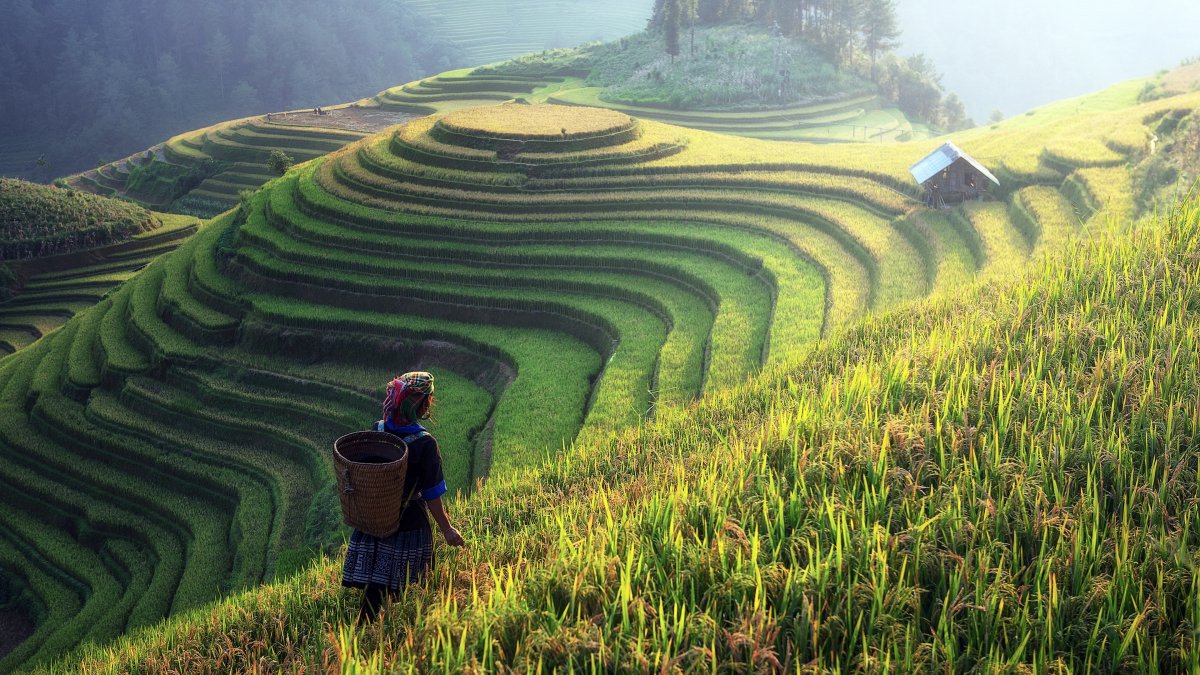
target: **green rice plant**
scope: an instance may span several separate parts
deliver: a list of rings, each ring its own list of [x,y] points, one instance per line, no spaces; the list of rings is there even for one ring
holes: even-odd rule
[[[131,342],[128,332],[128,311],[132,290],[129,286],[124,286],[112,296],[112,303],[101,322],[100,328],[99,353],[101,357],[101,376],[102,380],[143,372],[151,367],[150,359]]]
[[[440,340],[467,345],[474,343],[502,345],[516,364],[540,364],[521,369],[496,406],[491,468],[500,471],[505,467],[525,465],[575,437],[581,424],[591,391],[591,381],[601,367],[599,356],[584,344],[561,333],[441,321],[391,314],[379,314],[326,307],[318,318],[313,316],[310,305],[268,296],[249,296],[256,319],[298,329],[319,330],[328,335],[340,332],[404,337],[410,340]],[[539,420],[538,425],[530,425],[527,420]]]
[[[355,269],[396,280],[408,279],[394,290],[366,276],[358,286],[365,292],[418,293],[425,281],[498,289],[503,288],[553,289],[555,293],[574,293],[633,301],[668,321],[669,328],[655,376],[660,382],[658,388],[685,399],[698,392],[703,370],[701,362],[712,319],[709,303],[725,306],[720,333],[738,334],[737,340],[714,336],[711,348],[712,367],[719,378],[740,377],[756,366],[761,350],[767,310],[753,281],[747,287],[745,274],[700,258],[693,267],[704,270],[714,284],[680,271],[686,263],[673,261],[680,254],[669,254],[675,266],[661,265],[662,253],[628,259],[626,249],[593,249],[584,256],[569,254],[555,247],[523,247],[524,260],[511,270],[494,269],[481,276],[471,264],[470,249],[460,246],[444,250],[444,259],[456,265],[403,264],[397,259],[370,259],[371,244],[355,253],[302,246],[267,231],[255,235],[253,219],[241,232],[285,262],[282,266],[267,259],[258,262],[280,276],[291,276],[292,264],[310,268]],[[639,273],[632,264],[640,259],[652,268],[638,280],[628,280],[622,275],[552,270],[558,268],[601,265],[600,269]],[[434,260],[440,256],[437,249],[424,249],[412,260]],[[715,295],[720,288],[729,296],[727,305]],[[582,298],[578,307],[587,308],[593,300]],[[705,289],[703,297],[696,297],[697,288]],[[546,262],[538,269],[539,253]],[[663,284],[662,277],[675,283]]]
[[[52,468],[62,480],[91,493],[97,500],[132,506],[138,503],[143,514],[163,528],[176,531],[186,545],[187,555],[186,564],[171,596],[171,612],[198,606],[217,595],[233,562],[232,552],[226,547],[230,534],[230,513],[236,500],[236,490],[209,471],[198,471],[185,459],[163,454],[154,447],[124,433],[118,434],[86,417],[83,407],[60,397],[42,395],[29,417],[33,427],[12,428],[25,436],[18,441],[14,435],[6,437],[5,442],[36,451],[33,455],[47,471]],[[49,442],[40,447],[34,444],[42,438]]]
[[[1013,211],[1017,214],[1014,218],[1014,222],[1022,221],[1026,223],[1025,227],[1027,240],[1035,242],[1032,253],[1036,256],[1060,251],[1066,242],[1076,235],[1080,219],[1066,199],[1057,191],[1044,186],[1033,186],[1021,190],[1015,196],[1013,202]]]
[[[554,294],[490,289],[484,294],[465,286],[455,289],[410,282],[403,285],[402,303],[387,303],[402,311],[419,311],[422,319],[449,319],[470,318],[481,323],[501,322],[507,325],[524,325],[551,328],[571,334],[589,343],[607,358],[606,373],[620,373],[620,377],[605,378],[593,399],[588,419],[604,425],[623,423],[639,417],[647,410],[656,355],[666,337],[666,328],[658,317],[633,304],[599,297],[575,305],[569,298],[558,299]],[[358,294],[373,288],[386,291],[378,295],[363,295],[364,307],[380,307],[388,296],[386,283],[381,284],[378,277],[342,272],[322,275],[310,270],[308,276],[327,288],[355,288],[348,285],[357,281]],[[345,295],[339,294],[324,302],[342,307],[350,307]],[[258,287],[287,294],[283,284],[273,287],[260,277]],[[469,307],[473,310],[464,316],[461,307]],[[578,323],[585,329],[581,333],[573,329]],[[308,297],[322,303],[310,293]]]
[[[104,640],[118,636],[124,627],[123,616],[117,624],[108,613],[121,597],[121,586],[94,552],[80,546],[62,530],[55,528],[38,527],[38,523],[0,501],[0,518],[4,519],[6,532],[5,537],[10,543],[26,549],[25,556],[35,556],[46,561],[47,568],[55,570],[60,577],[71,579],[86,595],[86,600],[68,622],[48,638],[42,649],[51,652],[82,642],[87,637]]]
[[[30,384],[29,395],[36,396],[45,391],[58,391],[64,371],[68,353],[67,347],[75,337],[78,330],[77,322],[71,322],[63,328],[44,338],[48,343],[48,354],[41,359],[34,370],[34,374]]]
[[[527,175],[517,172],[479,171],[467,171],[462,169],[433,166],[405,159],[390,152],[390,137],[380,136],[371,141],[365,142],[357,146],[357,160],[367,169],[373,173],[389,176],[396,179],[416,182],[425,181],[433,185],[452,184],[465,187],[487,188],[492,186],[505,185],[517,186],[527,181]]]
[[[960,234],[960,230],[953,222],[951,217],[940,211],[924,211],[912,217],[913,225],[929,231],[925,238],[932,248],[933,274],[930,290],[931,295],[949,297],[960,293],[971,285],[981,264],[968,241]]]
[[[802,236],[797,236],[797,230],[803,226],[790,219],[763,215],[728,217],[722,213],[687,213],[688,224],[714,224],[768,235],[791,247],[796,256],[816,266],[825,278],[826,305],[830,313],[828,326],[841,326],[867,305],[872,282],[868,266],[857,267],[854,261],[863,259],[861,249],[850,249],[861,253],[847,257],[838,240],[816,229],[804,230]],[[328,191],[306,180],[300,180],[296,195],[302,208],[343,223],[377,223],[380,228],[388,227],[400,218],[389,203],[356,196],[335,185]],[[795,289],[807,299],[802,304],[811,309],[799,314],[777,312],[779,318],[797,319],[808,326],[799,333],[815,337],[810,321],[799,317],[820,318],[811,314],[812,275],[808,283]],[[670,222],[677,221],[680,214],[674,211],[648,210],[637,213],[642,219]],[[413,222],[413,216],[404,215],[404,222]],[[461,221],[444,220],[447,224],[458,225]],[[521,222],[530,222],[532,218],[526,215]],[[805,346],[808,341],[801,341],[795,348]],[[781,345],[783,341],[773,340],[773,344]]]
[[[191,295],[189,285],[199,242],[195,241],[182,245],[178,251],[164,261],[163,283],[155,311],[174,329],[198,343],[219,343],[232,341],[238,324],[234,317],[205,305]]]
[[[1030,246],[1020,231],[1009,218],[1006,205],[996,202],[977,202],[964,204],[961,208],[961,215],[957,212],[951,217],[960,220],[959,233],[968,230],[973,231],[979,240],[981,265],[980,272],[985,277],[996,277],[1018,273],[1027,261],[1030,251]]]
[[[348,143],[361,138],[361,134],[346,134],[344,138],[335,139],[300,133],[275,133],[273,129],[263,128],[238,127],[225,132],[218,132],[220,137],[251,147],[284,148],[289,151],[298,149],[315,151],[325,153],[339,149]]]
[[[627,195],[609,192],[599,196],[541,195],[518,195],[508,200],[505,211],[522,213],[518,218],[526,219],[542,210],[559,219],[576,211],[593,209],[608,214],[616,210],[633,212],[633,217],[645,217],[649,209],[676,206],[675,214],[687,205],[737,213],[741,211],[777,214],[785,217],[775,222],[786,223],[783,231],[771,232],[787,238],[798,238],[798,229],[816,228],[833,237],[873,274],[886,274],[888,295],[882,302],[893,302],[892,292],[901,297],[916,297],[921,291],[924,274],[916,253],[901,233],[887,227],[877,218],[832,200],[806,199],[767,193],[732,196],[728,191],[711,190],[682,193],[641,191]],[[345,172],[322,178],[323,163],[316,176],[324,191],[365,205],[422,214],[449,216],[460,214],[495,218],[500,204],[498,196],[475,211],[464,208],[480,198],[475,193],[459,195],[443,190],[435,197],[422,198],[422,202],[443,203],[447,206],[416,206],[414,192],[406,192],[403,199],[391,192],[401,185],[380,182],[374,189],[356,180],[374,180],[370,176],[358,173],[352,186],[358,193],[343,189],[350,179]],[[881,284],[874,277],[871,288]],[[332,182],[340,179],[342,187]],[[354,170],[343,165],[337,168]]]
[[[11,487],[5,497],[17,508],[25,508],[32,518],[58,530],[81,532],[77,545],[87,547],[101,557],[104,567],[111,572],[123,589],[120,603],[110,606],[107,614],[118,633],[128,627],[144,625],[163,617],[169,604],[170,587],[178,578],[170,575],[170,561],[163,559],[159,552],[171,552],[182,562],[181,550],[171,547],[176,544],[170,533],[143,519],[136,513],[97,500],[31,469],[10,464],[3,468],[3,479]],[[31,566],[62,577],[63,569],[35,565]],[[73,590],[74,580],[68,578],[63,585]],[[129,547],[139,550],[140,554],[130,554]],[[53,522],[56,518],[66,522]]]
[[[1133,191],[1129,171],[1123,167],[1081,169],[1074,173],[1062,187],[1070,195],[1068,184],[1078,188],[1074,192],[1081,201],[1077,203],[1083,213],[1091,212],[1091,216],[1087,221],[1088,226],[1102,226],[1107,219],[1123,222],[1132,218],[1136,211],[1133,199]]]
[[[896,216],[912,209],[913,203],[902,195],[871,181],[852,177],[835,177],[828,174],[805,172],[756,172],[752,174],[702,171],[665,174],[606,176],[571,178],[533,179],[521,186],[528,191],[588,191],[657,188],[672,188],[681,189],[715,187],[745,189],[750,188],[804,194],[813,196],[839,198],[875,211],[881,215]]]
[[[480,171],[549,170],[559,165],[588,166],[628,163],[660,158],[681,151],[687,142],[672,128],[660,125],[647,127],[637,139],[620,145],[561,152],[521,152],[511,159],[501,158],[495,150],[482,150],[437,141],[429,132],[438,120],[434,118],[422,118],[409,123],[397,130],[392,138],[390,149],[397,155],[415,162],[451,169],[466,169]]]
[[[38,566],[28,564],[28,549],[16,546],[0,534],[0,562],[12,580],[20,575],[29,594],[38,602],[33,614],[39,621],[38,626],[32,634],[6,654],[0,658],[0,667],[9,670],[34,659],[39,648],[54,631],[79,612],[81,605],[79,597],[72,588],[62,585],[60,579]]]
[[[664,222],[644,226],[629,222],[576,225],[569,228],[556,224],[521,226],[533,240],[525,242],[515,237],[511,227],[480,223],[469,226],[462,221],[430,221],[430,235],[455,227],[454,239],[487,241],[487,245],[471,246],[406,242],[427,236],[413,227],[418,223],[411,217],[397,223],[393,214],[379,232],[358,228],[352,233],[331,224],[299,213],[285,190],[270,195],[270,213],[293,238],[342,247],[347,239],[354,239],[360,248],[404,257],[407,251],[424,258],[437,257],[439,249],[446,249],[446,259],[470,255],[476,260],[496,260],[497,246],[521,244],[522,257],[512,262],[534,262],[541,251],[563,258],[558,248],[539,248],[539,243],[566,245],[585,243],[592,250],[606,240],[616,243],[634,242],[659,249],[712,250],[715,255],[740,261],[751,270],[761,266],[775,282],[777,310],[771,328],[773,344],[797,349],[815,338],[820,333],[824,282],[805,260],[776,241],[741,230]],[[720,318],[722,313],[739,312],[754,306],[743,301],[745,292],[726,290],[730,284],[743,284],[726,273],[700,283],[693,275],[704,275],[727,268],[709,263],[693,265],[686,285],[713,288],[719,296],[731,299],[718,307],[717,333],[727,326],[745,325]],[[625,260],[657,261],[663,255],[653,250],[615,252]],[[655,265],[655,274],[680,275]],[[732,335],[749,328],[731,328],[730,341],[740,341]],[[741,251],[754,255],[754,259],[737,257]],[[569,257],[576,260],[583,253],[578,248]],[[397,240],[394,234],[403,232],[407,237]],[[355,217],[361,220],[366,214],[361,211]],[[714,336],[716,345],[725,339]],[[714,354],[725,352],[718,346]]]
[[[146,355],[153,366],[160,366],[165,361],[185,363],[195,363],[206,354],[207,349],[169,327],[158,314],[158,302],[164,274],[167,268],[161,259],[152,264],[131,283],[132,291],[128,306],[128,335],[130,342]]]

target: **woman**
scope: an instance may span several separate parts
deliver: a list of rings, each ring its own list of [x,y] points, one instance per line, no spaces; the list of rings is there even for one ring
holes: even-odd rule
[[[403,490],[409,497],[402,507],[399,530],[387,538],[377,538],[356,530],[352,534],[343,571],[343,586],[364,589],[363,602],[358,621],[374,621],[384,600],[394,598],[406,585],[422,581],[433,563],[433,537],[427,512],[437,524],[447,544],[462,547],[464,540],[451,524],[441,498],[447,489],[442,472],[442,465],[437,442],[420,423],[428,418],[434,398],[434,377],[426,372],[409,372],[394,379],[388,384],[383,406],[383,419],[376,423],[375,430],[388,432],[403,438],[408,447],[408,465]]]

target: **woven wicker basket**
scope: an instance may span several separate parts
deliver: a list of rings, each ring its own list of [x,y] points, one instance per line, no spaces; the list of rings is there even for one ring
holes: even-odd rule
[[[398,529],[408,460],[408,448],[401,438],[386,432],[368,431],[348,434],[337,439],[334,444],[333,457],[337,483],[344,520],[347,525],[376,537],[388,537]]]

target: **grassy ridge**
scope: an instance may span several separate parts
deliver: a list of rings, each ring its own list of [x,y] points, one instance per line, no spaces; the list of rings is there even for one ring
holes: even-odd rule
[[[713,395],[694,408],[662,411],[654,422],[609,439],[583,439],[564,456],[526,475],[497,478],[456,511],[474,546],[449,555],[427,587],[409,593],[378,631],[349,632],[350,598],[336,586],[337,560],[326,560],[290,583],[266,587],[107,648],[92,648],[68,666],[109,673],[142,664],[194,672],[245,669],[264,657],[287,668],[337,662],[365,673],[422,666],[453,670],[492,667],[606,669],[710,669],[720,663],[763,669],[968,670],[1123,670],[1179,672],[1200,668],[1193,630],[1200,620],[1194,509],[1200,386],[1200,275],[1200,206],[1193,202],[1164,220],[1117,239],[1083,244],[1024,276],[875,320],[745,385]],[[226,638],[247,648],[229,653]]]
[[[163,224],[148,211],[133,204],[86,195],[11,179],[0,179],[0,260],[19,260],[74,251],[79,249],[100,246],[158,228]]]

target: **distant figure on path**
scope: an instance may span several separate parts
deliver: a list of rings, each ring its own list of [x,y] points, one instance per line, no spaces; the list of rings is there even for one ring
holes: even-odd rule
[[[434,555],[432,530],[426,510],[437,524],[447,544],[462,547],[465,541],[451,523],[441,499],[447,489],[442,470],[442,463],[437,442],[420,423],[428,418],[434,399],[434,377],[426,372],[409,372],[394,379],[388,384],[382,408],[384,417],[374,425],[374,431],[386,431],[402,438],[408,447],[407,471],[403,489],[409,499],[402,507],[399,530],[387,538],[377,538],[356,530],[352,533],[343,570],[342,586],[365,589],[358,621],[374,621],[384,600],[394,599],[408,584],[422,582],[433,563]]]

